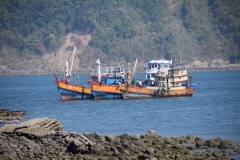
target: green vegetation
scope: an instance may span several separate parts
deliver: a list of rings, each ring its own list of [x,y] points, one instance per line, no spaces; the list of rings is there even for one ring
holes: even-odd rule
[[[83,34],[92,34],[92,39],[89,45],[93,50],[98,50],[110,56],[122,55],[125,61],[130,61],[140,56],[147,59],[161,58],[164,56],[168,59],[172,58],[177,59],[179,51],[184,53],[184,59],[188,61],[194,58],[205,59],[223,58],[228,59],[231,63],[240,62],[240,6],[237,0],[226,1],[224,0],[176,0],[172,1],[166,0],[103,0],[83,0],[79,1],[75,0],[34,0],[30,1],[22,0],[0,0],[0,57],[6,57],[2,50],[3,47],[13,48],[11,53],[7,53],[14,55],[9,57],[27,57],[34,54],[39,56],[43,55],[46,51],[52,51],[59,47],[62,36],[68,33],[73,32]],[[20,56],[15,56],[17,52]]]

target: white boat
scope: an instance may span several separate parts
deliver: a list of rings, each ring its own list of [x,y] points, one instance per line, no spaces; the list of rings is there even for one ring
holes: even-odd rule
[[[155,77],[156,73],[160,71],[161,72],[167,73],[168,71],[172,66],[172,60],[168,61],[170,60],[161,59],[159,60],[152,60],[148,62],[148,66],[146,72],[146,78],[145,85],[147,82],[147,86],[154,85],[155,79]]]

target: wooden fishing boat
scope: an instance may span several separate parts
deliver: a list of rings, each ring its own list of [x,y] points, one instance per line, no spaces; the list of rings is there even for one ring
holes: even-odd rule
[[[56,77],[55,75],[55,82],[57,83],[57,87],[60,94],[62,100],[82,100],[93,99],[93,97],[92,92],[90,88],[87,88],[81,85],[71,84],[73,83],[68,82],[65,80],[59,80],[57,75]]]
[[[120,90],[121,90],[124,99],[142,98],[161,97],[170,97],[187,96],[191,96],[194,94],[194,90],[191,86],[191,82],[192,78],[191,76],[188,76],[187,69],[184,67],[178,67],[173,69],[173,66],[171,69],[163,71],[158,71],[154,76],[154,84],[150,83],[152,84],[146,83],[145,87],[134,86],[130,86],[122,85]]]
[[[55,77],[55,82],[57,83],[57,87],[60,94],[61,99],[64,100],[82,100],[93,99],[93,97],[91,89],[83,86],[76,81],[74,84],[73,79],[73,77],[77,75],[72,75],[72,71],[73,67],[74,59],[76,48],[76,46],[75,45],[71,59],[71,65],[69,70],[68,60],[66,60],[65,70],[63,76],[64,77],[59,78],[56,74]],[[78,80],[79,80],[79,77],[74,77]]]
[[[97,66],[97,72],[93,73],[90,78],[89,81],[92,90],[92,94],[95,100],[96,99],[124,99],[120,90],[119,83],[124,83],[125,73],[124,67],[109,67],[101,69],[100,66],[100,62],[98,58],[96,62]]]
[[[192,77],[190,76],[188,76],[187,69],[184,67],[176,67],[176,68],[168,70],[168,72],[160,72],[159,70],[155,76],[155,86],[147,86],[146,88],[150,89],[154,91],[154,97],[169,97],[188,96],[192,96],[194,93],[194,89],[190,87],[191,85]]]

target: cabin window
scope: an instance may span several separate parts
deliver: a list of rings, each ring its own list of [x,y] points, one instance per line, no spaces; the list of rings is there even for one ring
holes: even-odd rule
[[[152,64],[152,68],[154,68],[154,64]]]
[[[148,68],[149,66],[149,71],[151,69],[151,65],[149,63]]]
[[[155,64],[155,68],[157,68],[157,64]]]
[[[165,87],[164,83],[162,81],[162,87]]]

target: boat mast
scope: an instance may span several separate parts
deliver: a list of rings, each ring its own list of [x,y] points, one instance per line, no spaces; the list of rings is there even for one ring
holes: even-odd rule
[[[171,74],[172,77],[173,87],[175,87],[174,84],[174,75],[173,62],[172,65],[172,74],[171,72],[172,76]]]
[[[98,58],[96,62],[97,66],[97,70],[98,80],[99,83],[101,81],[101,77],[100,68],[100,60]]]
[[[72,59],[71,63],[71,67],[69,73],[70,78],[71,76],[71,74],[73,65],[74,59],[76,49],[76,45],[74,48],[74,49],[71,59]]]
[[[138,57],[135,62],[135,63],[132,75],[132,78],[133,80],[134,76],[136,68],[138,61]]]
[[[66,60],[65,67],[65,77],[66,81],[69,75],[68,64],[68,60]]]
[[[181,51],[180,54],[180,66],[182,62],[181,61]]]

